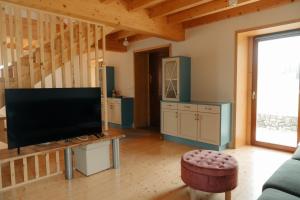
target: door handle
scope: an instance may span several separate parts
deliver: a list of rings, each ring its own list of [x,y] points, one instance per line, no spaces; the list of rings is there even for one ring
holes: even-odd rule
[[[256,98],[256,92],[254,91],[252,91],[252,100],[255,100]]]

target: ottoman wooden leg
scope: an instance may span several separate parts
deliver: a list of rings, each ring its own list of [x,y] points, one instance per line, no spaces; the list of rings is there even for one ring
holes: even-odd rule
[[[225,192],[225,200],[231,200],[231,191],[227,191],[229,192]]]

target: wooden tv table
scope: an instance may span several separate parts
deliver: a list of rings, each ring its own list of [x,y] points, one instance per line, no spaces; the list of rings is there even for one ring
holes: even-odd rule
[[[80,140],[76,138],[72,139],[69,141],[61,140],[63,141],[52,142],[46,145],[34,145],[21,148],[20,154],[18,154],[17,149],[4,149],[0,150],[0,191],[21,185],[38,180],[44,178],[62,173],[60,167],[60,163],[59,152],[64,150],[65,178],[69,180],[73,178],[73,161],[72,148],[80,146],[85,145],[107,141],[112,141],[112,152],[113,168],[118,169],[120,166],[120,151],[119,140],[125,137],[125,134],[121,131],[112,129],[106,132],[104,136],[99,138],[93,135],[89,136],[89,139],[85,141]],[[24,180],[20,181],[16,181],[15,165],[15,161],[19,161],[23,159],[23,166],[22,168]],[[3,165],[9,163],[10,175],[10,185],[3,185],[2,169],[1,169]],[[35,177],[30,179],[29,180],[28,173],[28,165],[27,163],[30,157],[33,157],[35,161]],[[41,177],[39,173],[39,156],[45,156],[46,170],[46,176]],[[50,163],[49,154],[54,152],[56,163],[56,169],[54,173],[50,171]]]

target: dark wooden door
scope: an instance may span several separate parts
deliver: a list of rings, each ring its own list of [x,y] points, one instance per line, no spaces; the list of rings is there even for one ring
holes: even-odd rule
[[[149,71],[149,57],[148,53],[136,53],[134,54],[134,58],[135,70],[134,68],[135,84],[134,115],[134,124],[136,128],[144,128],[149,126],[148,108],[149,102],[148,92],[149,88],[149,81],[148,77]]]
[[[149,93],[150,103],[149,107],[150,121],[150,127],[157,128],[161,127],[160,126],[160,102],[162,98],[162,59],[169,56],[169,52],[167,48],[166,50],[155,52],[149,53]]]

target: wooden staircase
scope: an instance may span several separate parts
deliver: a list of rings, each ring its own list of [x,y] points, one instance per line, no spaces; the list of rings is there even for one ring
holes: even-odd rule
[[[6,4],[0,2],[0,92],[0,108],[5,107],[4,94],[6,88],[66,87],[86,87],[99,85],[99,72],[100,60],[104,63],[105,45],[107,49],[104,27],[98,24],[77,20],[24,8],[16,7]],[[18,186],[62,173],[62,160],[63,154],[59,149],[54,151],[40,152],[31,154],[27,156],[5,160],[0,160],[0,192]],[[4,131],[5,117],[2,117],[0,112],[0,141],[5,143],[6,134]],[[31,173],[31,168],[34,168],[35,174]],[[115,45],[111,43],[108,45]]]
[[[57,87],[57,82],[61,82],[61,87],[78,87],[95,86],[98,82],[98,76],[99,64],[95,66],[95,60],[99,61],[103,56],[102,46],[105,41],[103,41],[104,35],[103,27],[95,24],[53,15],[46,14],[28,9],[21,9],[7,6],[0,3],[1,8],[0,13],[0,19],[1,27],[0,31],[1,45],[1,63],[2,67],[0,70],[0,107],[4,107],[4,88],[24,88],[43,87]],[[51,84],[46,85],[46,76],[51,76]],[[58,77],[57,70],[62,71]]]

